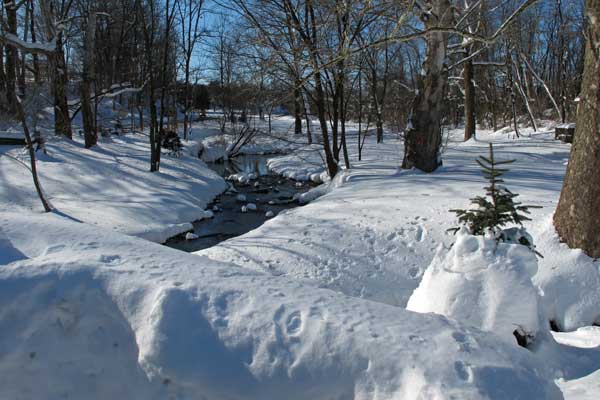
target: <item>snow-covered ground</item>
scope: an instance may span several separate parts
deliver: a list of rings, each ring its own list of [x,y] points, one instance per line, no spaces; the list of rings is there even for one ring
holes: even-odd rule
[[[526,137],[517,139],[507,134],[479,131],[478,139],[464,143],[460,141],[462,131],[451,131],[444,155],[444,166],[433,174],[398,170],[402,154],[400,141],[388,136],[385,145],[377,145],[368,139],[362,163],[357,161],[351,145],[353,167],[332,182],[333,190],[321,190],[327,194],[307,206],[289,211],[247,234],[227,241],[198,253],[215,259],[234,263],[278,276],[283,275],[351,296],[372,300],[404,308],[440,246],[447,247],[456,239],[445,230],[456,226],[456,218],[448,209],[468,207],[470,198],[481,193],[485,184],[474,158],[487,153],[489,141],[494,143],[497,158],[517,160],[505,177],[507,187],[520,194],[518,201],[544,208],[531,210],[533,221],[525,225],[534,238],[537,249],[544,257],[538,260],[538,271],[533,280],[540,288],[542,310],[547,317],[554,320],[560,328],[570,330],[600,322],[600,261],[594,261],[577,250],[571,250],[557,240],[551,220],[560,192],[570,146],[554,140],[551,131],[535,133],[525,130]],[[311,159],[289,156],[276,157],[269,162],[291,176],[296,169],[301,174],[321,157],[317,154]],[[598,350],[587,356],[586,367],[566,374],[572,379],[600,368]],[[557,376],[562,376],[560,356],[555,364]]]
[[[223,264],[50,214],[43,215],[0,213],[1,249],[12,254],[13,262],[0,268],[0,398],[37,399],[41,398],[216,399],[507,399],[559,399],[561,394],[550,378],[549,372],[530,352],[485,333],[435,315],[418,314],[384,304],[349,297],[284,277],[277,277],[230,264]]]
[[[204,217],[205,204],[227,184],[193,156],[201,149],[211,151],[211,141],[219,145],[218,130],[210,123],[198,123],[182,159],[164,157],[160,174],[149,174],[147,136],[132,134],[103,142],[93,150],[85,150],[80,142],[53,139],[39,164],[44,188],[59,213],[41,214],[20,149],[0,148],[0,335],[0,398],[151,398],[269,399],[274,398],[381,399],[551,399],[588,399],[600,397],[600,330],[588,326],[600,321],[600,263],[558,242],[550,220],[558,199],[570,146],[553,140],[551,133],[543,132],[514,140],[505,133],[479,132],[478,139],[462,144],[460,131],[451,131],[443,156],[445,165],[433,174],[399,170],[403,148],[399,137],[388,133],[382,145],[368,137],[361,162],[356,157],[356,138],[349,124],[349,145],[352,168],[304,197],[312,203],[280,214],[255,230],[190,256],[126,234],[159,241],[188,227],[189,222]],[[445,231],[457,225],[451,208],[465,208],[485,184],[474,159],[484,153],[492,140],[497,158],[517,158],[505,180],[523,203],[544,207],[532,210],[533,222],[526,224],[541,255],[533,282],[538,288],[539,313],[568,331],[551,336],[541,320],[540,341],[529,351],[499,335],[476,328],[472,319],[458,321],[434,314],[419,314],[404,309],[437,252],[442,258],[455,237]],[[274,156],[268,166],[277,173],[304,181],[322,173],[322,156],[315,146],[301,146],[290,140],[290,119],[282,118],[274,124],[282,135],[274,144],[263,136],[248,149],[249,153],[296,149],[293,155]]]
[[[149,173],[149,144],[147,135],[129,133],[123,136],[113,136],[108,139],[102,138],[97,146],[92,149],[85,149],[81,138],[76,136],[74,141],[50,136],[47,145],[47,156],[38,151],[38,168],[45,193],[55,208],[65,215],[76,220],[162,243],[168,238],[192,229],[191,222],[204,218],[206,204],[227,187],[223,179],[211,170],[201,161],[185,152],[180,158],[163,155],[159,173]],[[24,212],[39,211],[41,206],[33,188],[28,155],[22,148],[2,146],[0,150],[0,210],[12,210],[23,207]]]

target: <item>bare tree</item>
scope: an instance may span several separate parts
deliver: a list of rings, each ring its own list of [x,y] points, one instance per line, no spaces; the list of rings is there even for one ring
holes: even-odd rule
[[[445,93],[447,80],[444,62],[447,56],[448,34],[440,31],[431,31],[426,34],[427,55],[423,66],[424,76],[420,76],[418,83],[418,93],[414,101],[410,123],[405,135],[405,150],[402,168],[407,169],[416,168],[426,172],[433,172],[441,163],[440,151],[442,135],[441,127],[443,98]],[[426,29],[430,30],[435,27],[449,27],[453,18],[450,0],[433,0],[429,3],[431,8],[423,11],[422,18]]]
[[[190,83],[192,57],[196,46],[201,36],[201,28],[200,24],[204,0],[180,0],[178,4],[178,13],[181,38],[181,44],[184,61],[184,125],[184,139],[187,140],[190,120],[191,102],[191,95],[192,87]]]

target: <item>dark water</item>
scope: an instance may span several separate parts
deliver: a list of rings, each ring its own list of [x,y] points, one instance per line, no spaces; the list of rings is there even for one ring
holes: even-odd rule
[[[284,211],[300,205],[292,199],[295,194],[305,192],[315,185],[305,183],[299,187],[296,182],[270,173],[266,164],[269,155],[241,155],[232,160],[220,163],[208,163],[209,167],[225,178],[232,174],[241,172],[258,174],[258,179],[246,184],[232,183],[237,192],[227,191],[216,198],[214,202],[207,206],[210,211],[215,205],[221,211],[214,211],[214,218],[200,221],[194,223],[195,233],[200,238],[193,240],[185,240],[185,238],[179,237],[169,240],[165,245],[188,252],[196,251],[210,247],[230,238],[241,235],[260,226],[268,219],[265,214],[270,210],[276,215]],[[241,212],[241,207],[248,203],[254,203],[257,207],[256,211]],[[240,194],[246,195],[246,201],[241,202],[236,198]],[[255,182],[259,183],[255,187]]]

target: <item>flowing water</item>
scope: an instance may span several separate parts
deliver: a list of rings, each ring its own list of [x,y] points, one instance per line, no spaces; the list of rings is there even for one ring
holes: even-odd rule
[[[190,252],[196,251],[210,247],[230,238],[241,235],[262,225],[269,218],[265,215],[269,210],[275,215],[300,205],[292,199],[295,194],[305,192],[315,185],[306,183],[300,184],[293,181],[271,173],[267,167],[267,159],[273,156],[265,155],[241,155],[232,160],[216,163],[207,163],[209,167],[225,178],[232,174],[241,172],[257,174],[258,179],[252,181],[248,184],[232,183],[236,191],[227,191],[216,198],[213,202],[208,205],[207,209],[219,209],[214,211],[214,218],[194,222],[194,232],[200,238],[192,240],[186,240],[182,237],[177,237],[168,241],[167,246]],[[248,203],[254,203],[257,207],[257,211],[242,212],[242,207]],[[246,201],[240,201],[236,198],[240,193],[246,197]]]

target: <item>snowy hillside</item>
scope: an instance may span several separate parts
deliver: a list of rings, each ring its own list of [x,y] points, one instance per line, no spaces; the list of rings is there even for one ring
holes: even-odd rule
[[[113,136],[101,140],[96,148],[89,150],[84,148],[81,137],[71,141],[50,135],[47,147],[47,156],[38,151],[38,167],[43,188],[50,201],[58,210],[69,218],[158,242],[164,242],[167,238],[191,229],[191,222],[204,217],[204,210],[208,202],[226,188],[226,182],[197,159],[186,153],[179,158],[164,155],[160,173],[149,174],[149,151],[147,134],[129,133],[124,136]],[[40,208],[31,180],[27,154],[20,147],[3,147],[0,159],[0,210],[11,210],[23,208],[37,212]]]

